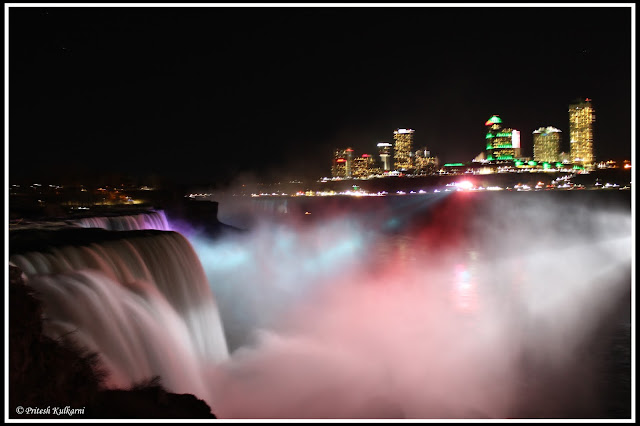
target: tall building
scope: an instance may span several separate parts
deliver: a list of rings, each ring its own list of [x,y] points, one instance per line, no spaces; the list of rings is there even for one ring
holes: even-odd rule
[[[412,167],[412,151],[414,130],[410,129],[398,129],[394,131],[394,168],[398,171],[409,171]]]
[[[382,142],[377,144],[378,150],[383,171],[391,171],[391,156],[392,144],[387,142]]]
[[[357,178],[366,178],[373,174],[377,171],[375,165],[375,161],[374,157],[368,154],[363,154],[360,156],[355,158],[353,162],[352,171],[352,177]]]
[[[559,129],[549,126],[547,127],[541,127],[533,132],[533,159],[538,162],[543,162],[554,163],[560,161],[560,154],[561,132]]]
[[[485,122],[486,132],[485,138],[486,144],[486,156],[487,160],[512,160],[520,157],[520,132],[511,128],[503,127],[501,118],[495,114]]]
[[[431,173],[435,171],[437,167],[439,162],[437,157],[431,155],[431,152],[425,147],[416,151],[414,156],[413,156],[415,172],[419,174]]]
[[[576,165],[589,169],[593,167],[595,160],[593,149],[593,124],[595,121],[595,113],[590,99],[586,98],[584,101],[578,100],[569,105],[570,141],[570,151],[571,161]]]
[[[332,167],[332,177],[337,178],[348,178],[352,177],[353,150],[351,147],[346,149],[335,149]]]

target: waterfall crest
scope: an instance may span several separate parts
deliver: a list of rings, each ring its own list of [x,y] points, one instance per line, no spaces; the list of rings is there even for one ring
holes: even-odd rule
[[[166,216],[163,211],[151,211],[133,215],[112,216],[92,217],[88,217],[74,220],[73,223],[84,228],[100,228],[119,231],[128,230],[141,230],[148,229],[165,230],[170,230]]]
[[[71,339],[90,350],[98,353],[110,373],[107,383],[109,387],[125,387],[157,375],[169,391],[180,393],[191,393],[207,400],[207,390],[202,381],[202,371],[228,359],[228,351],[216,301],[199,259],[188,240],[177,232],[168,231],[78,246],[71,245],[12,255],[9,260],[23,270],[30,285],[44,304],[44,331],[53,339]]]

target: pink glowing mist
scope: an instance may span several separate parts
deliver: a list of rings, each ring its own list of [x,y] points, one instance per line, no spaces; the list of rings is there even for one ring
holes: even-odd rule
[[[570,208],[564,203],[497,200],[489,207],[469,209],[449,199],[427,215],[414,204],[416,215],[405,215],[408,205],[401,206],[398,216],[406,222],[405,231],[391,235],[379,232],[390,216],[380,217],[379,228],[371,227],[372,216],[342,217],[289,226],[271,221],[258,223],[248,235],[214,241],[191,237],[219,303],[225,332],[232,351],[231,358],[210,373],[211,407],[220,418],[480,418],[597,416],[596,381],[587,374],[593,366],[587,345],[612,306],[629,291],[628,275],[631,262],[631,219],[628,211],[600,210],[581,205]]]

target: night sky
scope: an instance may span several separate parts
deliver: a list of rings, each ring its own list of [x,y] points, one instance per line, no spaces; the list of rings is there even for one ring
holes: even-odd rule
[[[260,179],[318,178],[329,175],[333,148],[352,146],[358,154],[374,154],[377,142],[392,141],[394,128],[414,128],[416,149],[425,146],[443,162],[469,161],[484,149],[484,123],[493,113],[501,116],[504,125],[520,130],[524,155],[532,155],[532,131],[547,124],[563,130],[563,151],[568,151],[568,104],[577,98],[591,97],[596,112],[595,159],[631,159],[631,8],[625,8],[380,7],[351,8],[209,7],[9,8],[9,182],[42,180],[51,183],[101,176],[158,176],[181,183],[229,182],[246,172]]]

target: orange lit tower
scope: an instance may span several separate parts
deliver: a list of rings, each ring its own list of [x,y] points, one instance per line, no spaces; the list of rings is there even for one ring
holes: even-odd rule
[[[595,121],[595,112],[590,99],[586,98],[584,101],[580,99],[572,103],[569,107],[570,141],[570,157],[575,166],[591,169],[594,165],[595,159],[593,151],[593,124]]]
[[[335,149],[332,167],[332,177],[337,178],[348,178],[352,177],[353,148],[347,148],[345,149]]]
[[[549,126],[547,127],[541,127],[533,132],[533,159],[537,162],[543,162],[554,163],[560,161],[560,155],[561,131],[553,127]]]
[[[398,171],[409,171],[412,167],[412,151],[414,130],[410,129],[398,129],[394,131],[394,168]]]

